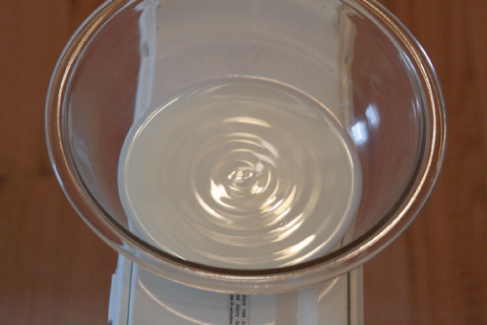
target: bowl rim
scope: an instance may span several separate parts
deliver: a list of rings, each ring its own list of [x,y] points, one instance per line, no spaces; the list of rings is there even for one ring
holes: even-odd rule
[[[65,194],[72,205],[88,226],[111,247],[131,260],[160,275],[174,281],[202,289],[231,293],[235,292],[253,294],[283,292],[308,286],[330,279],[354,269],[369,260],[389,245],[407,229],[421,211],[431,194],[437,181],[444,159],[446,144],[446,115],[442,93],[436,73],[429,59],[421,46],[402,23],[380,4],[373,0],[342,0],[341,2],[359,11],[376,24],[387,30],[408,54],[417,73],[417,80],[424,92],[424,98],[429,116],[423,119],[431,131],[423,139],[423,151],[415,176],[399,201],[394,206],[376,225],[350,243],[331,253],[314,260],[287,267],[263,270],[240,270],[211,267],[179,259],[148,244],[131,233],[98,204],[87,189],[81,178],[73,168],[69,150],[63,136],[65,128],[63,108],[65,104],[69,87],[70,76],[76,69],[77,60],[90,41],[107,20],[118,12],[136,4],[130,0],[107,1],[88,17],[72,37],[63,51],[52,76],[46,101],[46,113],[45,122],[47,146],[51,162],[57,178]]]

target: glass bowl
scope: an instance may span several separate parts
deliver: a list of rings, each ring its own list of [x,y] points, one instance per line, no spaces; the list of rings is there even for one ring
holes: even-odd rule
[[[122,0],[106,2],[89,17],[73,36],[62,54],[54,71],[47,97],[46,122],[47,141],[52,164],[65,194],[85,222],[110,246],[137,263],[173,281],[212,291],[255,294],[288,291],[322,282],[349,271],[367,261],[386,247],[410,225],[425,204],[435,185],[444,156],[446,132],[445,111],[440,87],[432,65],[420,45],[400,22],[377,2],[368,0],[253,0],[249,1],[225,0]],[[178,99],[185,89],[222,80],[231,83],[239,80],[269,82],[289,89],[325,110],[333,120],[330,125],[346,135],[343,141],[351,149],[347,152],[357,161],[354,177],[361,180],[360,192],[346,222],[337,227],[335,238],[325,250],[306,259],[278,266],[245,268],[238,265],[206,263],[185,258],[159,246],[135,229],[120,194],[119,165],[126,138],[137,133],[133,128],[163,105]],[[313,196],[313,190],[303,191],[301,197]],[[304,167],[304,172],[317,171],[315,167]],[[317,131],[315,124],[309,124],[310,132]],[[167,236],[173,236],[169,227]]]

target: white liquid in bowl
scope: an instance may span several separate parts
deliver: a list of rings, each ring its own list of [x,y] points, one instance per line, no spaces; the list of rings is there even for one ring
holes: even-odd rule
[[[291,88],[266,81],[247,79],[227,79],[204,84],[185,90],[138,119],[132,127],[125,141],[120,158],[118,176],[121,201],[127,214],[132,232],[149,243],[169,253],[190,261],[212,266],[237,269],[265,269],[294,265],[326,254],[341,240],[352,222],[358,208],[361,192],[361,173],[359,160],[352,141],[340,125],[325,108],[303,94]]]

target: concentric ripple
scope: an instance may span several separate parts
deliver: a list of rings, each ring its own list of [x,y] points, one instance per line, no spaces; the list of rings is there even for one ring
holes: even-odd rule
[[[242,269],[265,269],[291,265],[323,255],[335,246],[344,235],[356,212],[360,198],[361,186],[360,165],[352,142],[327,110],[302,94],[288,87],[261,80],[231,79],[202,84],[180,93],[136,121],[128,135],[121,154],[119,168],[119,186],[121,200],[130,222],[131,231],[151,244],[184,259],[212,266]]]

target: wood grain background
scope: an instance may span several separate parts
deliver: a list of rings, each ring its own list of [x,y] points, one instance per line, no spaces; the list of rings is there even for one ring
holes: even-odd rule
[[[41,325],[107,324],[108,296],[111,276],[116,266],[116,254],[94,235],[75,213],[63,195],[50,168],[44,138],[44,101],[51,72],[62,49],[75,29],[91,11],[100,4],[101,0],[4,0],[0,8],[0,325],[30,324]],[[487,148],[487,0],[382,0],[383,4],[401,19],[425,48],[437,70],[444,92],[448,112],[449,130],[446,162],[438,185],[426,209],[410,229],[388,249],[365,266],[365,324],[487,324]]]

